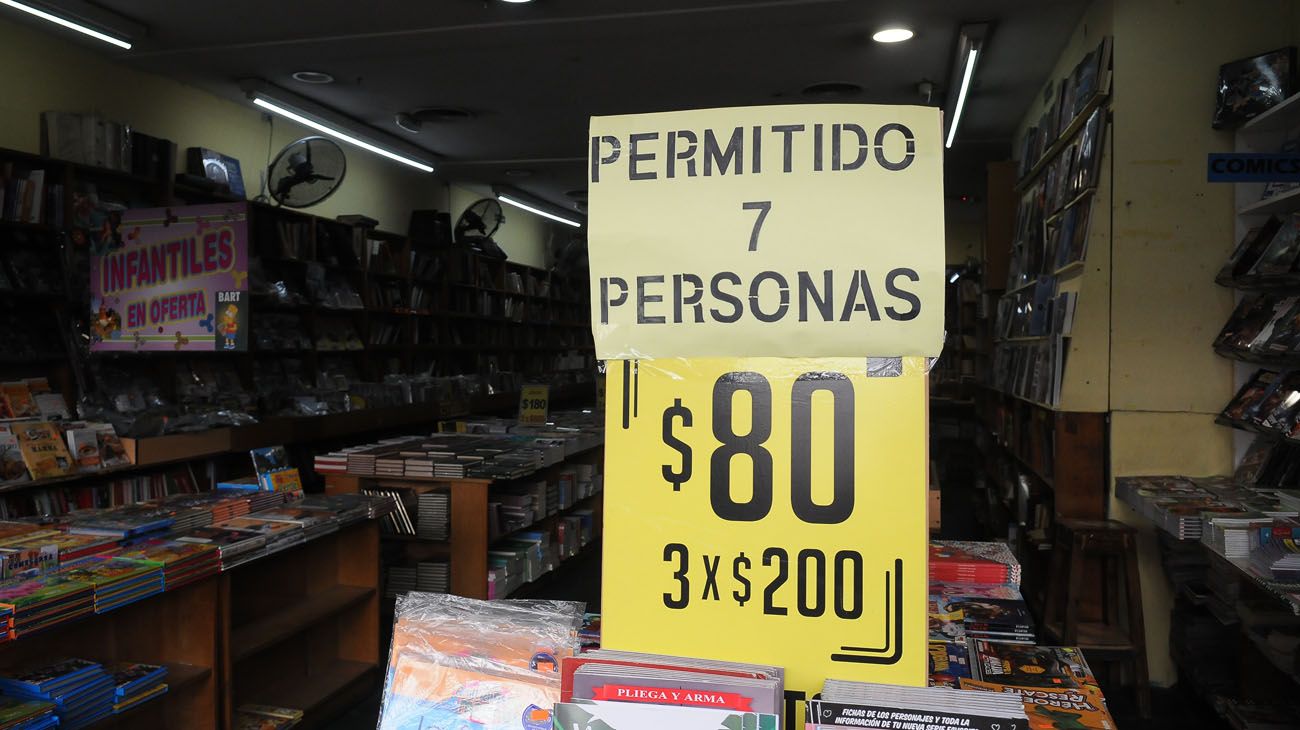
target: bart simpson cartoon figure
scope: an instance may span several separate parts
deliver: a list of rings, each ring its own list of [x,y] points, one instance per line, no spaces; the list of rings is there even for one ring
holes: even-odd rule
[[[237,318],[238,308],[235,304],[228,304],[220,316],[218,324],[218,330],[222,336],[224,341],[224,349],[230,350],[235,349],[238,330],[238,322]]]

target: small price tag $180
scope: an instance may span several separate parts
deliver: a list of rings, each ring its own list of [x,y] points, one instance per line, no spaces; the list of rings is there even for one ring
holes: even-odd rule
[[[926,518],[926,378],[923,358],[904,358],[902,372],[886,378],[868,375],[866,358],[701,358],[609,362],[608,373],[606,511],[603,600],[605,644],[613,648],[785,665],[787,690],[811,698],[826,677],[923,686],[926,678],[927,523]]]

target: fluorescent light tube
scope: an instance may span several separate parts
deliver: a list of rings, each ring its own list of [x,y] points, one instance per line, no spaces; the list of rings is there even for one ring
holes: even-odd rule
[[[343,131],[329,126],[256,95],[253,104],[317,131],[376,154],[429,173],[433,172],[434,168],[425,162],[393,152],[362,140]],[[1,3],[9,0],[0,0]]]
[[[548,219],[556,221],[574,227],[582,227],[580,222],[569,219],[547,212],[512,198],[506,195],[498,195],[499,201],[530,212]]]
[[[948,132],[945,147],[950,148],[954,140],[959,121],[966,101],[977,58],[978,49],[971,48],[968,56],[958,97]]]
[[[4,5],[61,26],[129,51],[133,47],[130,42],[114,37],[84,25],[52,14],[29,5],[12,0],[0,0],[0,5]]]

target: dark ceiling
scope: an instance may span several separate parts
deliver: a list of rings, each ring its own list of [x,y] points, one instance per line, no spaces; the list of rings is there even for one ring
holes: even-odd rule
[[[990,21],[994,24],[955,146],[947,159],[949,194],[980,191],[983,162],[1007,156],[1014,127],[1045,80],[1084,7],[1083,0],[540,0],[523,5],[491,0],[369,0],[177,2],[170,0],[101,0],[97,5],[146,25],[149,33],[119,59],[130,65],[176,78],[226,97],[243,99],[235,80],[257,76],[434,152],[442,161],[440,174],[452,181],[507,182],[560,204],[566,191],[581,187],[588,116],[720,106],[807,102],[801,90],[813,83],[831,81],[861,85],[861,94],[827,100],[840,102],[925,103],[916,86],[924,79],[936,83],[935,105],[948,85],[957,33],[962,22]],[[474,112],[472,119],[425,125],[419,134],[406,133],[394,125],[394,114],[423,107],[458,107]],[[872,42],[870,33],[890,23],[915,29],[913,40],[891,46]],[[337,79],[331,86],[311,86],[291,80],[292,71],[323,70]],[[505,177],[506,170],[526,170],[527,177]]]

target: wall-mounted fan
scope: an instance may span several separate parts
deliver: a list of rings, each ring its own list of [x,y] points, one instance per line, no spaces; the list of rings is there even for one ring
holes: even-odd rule
[[[274,159],[268,167],[269,194],[280,205],[293,208],[304,208],[320,203],[336,191],[343,181],[346,171],[346,157],[338,144],[324,137],[310,136],[296,141],[286,146]]]
[[[453,233],[455,242],[468,247],[484,255],[495,258],[506,259],[507,255],[491,237],[506,221],[500,203],[494,198],[484,198],[474,202],[462,212],[457,221]]]

